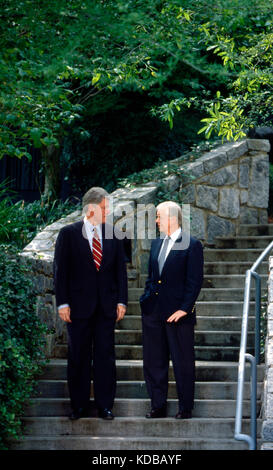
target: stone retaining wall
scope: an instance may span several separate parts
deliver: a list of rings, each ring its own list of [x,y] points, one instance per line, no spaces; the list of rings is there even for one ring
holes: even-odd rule
[[[191,234],[201,240],[206,247],[213,247],[215,236],[235,236],[238,232],[239,225],[243,223],[267,223],[267,212],[269,192],[269,159],[268,154],[270,147],[268,140],[247,139],[239,142],[224,145],[203,155],[193,162],[189,162],[180,166],[180,159],[174,160],[177,164],[178,174],[169,176],[163,180],[166,189],[175,196],[178,192],[182,194],[183,203],[189,204],[191,221],[190,228]],[[59,319],[56,309],[53,287],[53,261],[55,241],[61,227],[81,219],[81,211],[76,211],[48,226],[31,241],[24,249],[21,254],[23,259],[27,259],[32,263],[33,273],[33,283],[38,299],[37,313],[48,325],[54,332],[48,336],[48,344],[47,355],[54,356],[54,346],[56,341],[61,339],[63,332],[63,323]],[[138,280],[141,273],[147,274],[147,264],[151,239],[147,238],[137,238],[137,209],[141,203],[145,212],[145,205],[153,205],[158,189],[159,183],[151,182],[134,188],[120,188],[112,193],[114,208],[113,222],[118,224],[120,228],[131,224],[132,262],[128,264],[129,286],[138,286]],[[144,234],[148,234],[150,228],[148,223]]]
[[[269,268],[268,291],[267,321],[267,334],[265,352],[265,373],[264,386],[263,409],[262,442],[261,450],[273,450],[273,256],[269,256]]]

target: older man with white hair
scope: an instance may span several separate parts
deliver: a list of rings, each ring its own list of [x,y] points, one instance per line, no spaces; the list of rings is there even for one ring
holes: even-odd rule
[[[151,401],[151,411],[146,414],[146,418],[161,418],[167,416],[168,373],[170,356],[172,360],[178,396],[179,408],[175,418],[180,419],[191,419],[194,403],[195,361],[194,348],[194,326],[196,322],[196,314],[195,303],[202,287],[203,277],[203,246],[201,242],[182,229],[182,211],[179,205],[171,201],[166,201],[157,206],[156,222],[162,235],[152,241],[149,261],[148,276],[143,294],[140,299],[142,315],[143,341],[143,359],[144,375],[147,388]]]

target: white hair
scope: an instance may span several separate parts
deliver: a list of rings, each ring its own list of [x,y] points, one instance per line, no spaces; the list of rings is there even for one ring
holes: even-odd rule
[[[155,208],[159,211],[163,210],[166,211],[169,217],[175,216],[177,219],[179,225],[182,226],[182,210],[179,204],[175,202],[171,201],[165,201],[161,203]]]

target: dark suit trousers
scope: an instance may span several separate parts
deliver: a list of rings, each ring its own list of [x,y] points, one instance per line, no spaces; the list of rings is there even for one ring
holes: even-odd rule
[[[75,409],[88,407],[90,398],[91,386],[91,377],[93,371],[93,382],[95,403],[98,408],[107,408],[112,409],[116,390],[116,372],[115,357],[114,334],[115,322],[116,318],[107,318],[98,311],[88,319],[72,319],[72,323],[67,323],[68,339],[68,354],[67,373],[68,385],[71,403],[71,407]]]
[[[167,404],[168,386],[168,379],[169,359],[171,358],[173,366],[176,383],[176,387],[180,410],[191,410],[194,405],[195,360],[194,351],[194,325],[184,323],[181,321],[168,323],[160,317],[158,313],[150,313],[146,315],[142,315],[143,339],[143,358],[144,376],[152,408],[160,408]]]

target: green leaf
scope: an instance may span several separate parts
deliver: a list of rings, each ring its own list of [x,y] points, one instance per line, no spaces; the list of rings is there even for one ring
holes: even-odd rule
[[[33,141],[33,143],[36,148],[40,148],[42,146],[41,139],[42,134],[42,130],[38,128],[34,128],[30,130],[30,135]]]
[[[97,73],[93,76],[92,81],[92,85],[94,85],[99,81],[101,77],[101,73]]]

